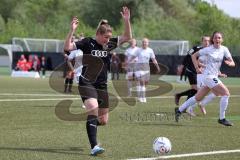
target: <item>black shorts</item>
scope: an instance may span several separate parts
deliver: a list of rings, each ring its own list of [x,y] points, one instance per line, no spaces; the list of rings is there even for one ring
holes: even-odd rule
[[[197,74],[190,72],[186,71],[185,74],[188,78],[190,85],[197,85]]]
[[[78,87],[79,93],[83,102],[88,99],[90,98],[94,98],[98,100],[99,109],[100,108],[109,108],[109,97],[107,89],[107,84],[104,83],[102,84],[97,83],[93,84],[84,82],[80,75],[79,80],[79,85]]]

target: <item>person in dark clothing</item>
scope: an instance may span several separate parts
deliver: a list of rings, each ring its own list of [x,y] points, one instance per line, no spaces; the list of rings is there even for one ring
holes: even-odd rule
[[[46,64],[46,60],[44,56],[42,56],[41,59],[41,65],[40,63],[42,74],[42,78],[45,78],[46,69],[47,65]]]
[[[95,156],[104,152],[104,149],[98,145],[97,140],[97,129],[98,125],[104,125],[108,122],[109,102],[109,98],[107,90],[107,78],[110,61],[110,52],[114,49],[120,44],[129,41],[132,37],[130,21],[130,11],[127,7],[123,7],[121,14],[124,22],[124,33],[120,36],[112,38],[112,29],[107,20],[102,20],[98,25],[95,38],[87,37],[77,42],[71,42],[71,39],[78,26],[79,21],[76,16],[72,19],[70,31],[65,41],[64,48],[65,51],[70,51],[78,49],[81,49],[83,53],[82,63],[83,65],[81,73],[79,77],[79,82],[78,86],[80,95],[85,106],[87,111],[87,118],[86,127],[89,141],[91,146],[91,150],[90,154]]]
[[[187,96],[187,99],[193,96],[197,91],[197,74],[193,64],[192,61],[190,53],[192,52],[192,53],[196,52],[202,48],[199,46],[195,46],[197,47],[194,47],[190,50],[188,52],[179,68],[179,72],[182,74],[186,75],[189,81],[191,88],[185,91],[175,94],[175,104],[178,105],[179,105],[180,98],[183,96]]]
[[[114,80],[115,80],[115,73],[117,77],[116,78],[118,81],[119,79],[119,68],[120,60],[118,56],[117,57],[116,52],[113,52],[111,58],[111,72],[112,76],[111,79]]]
[[[66,64],[65,69],[66,71],[64,72],[66,72],[64,76],[65,77],[64,82],[64,93],[70,93],[72,92],[72,88],[74,76],[74,72],[70,69],[67,63],[69,53],[65,53],[67,54],[64,54],[65,64]]]

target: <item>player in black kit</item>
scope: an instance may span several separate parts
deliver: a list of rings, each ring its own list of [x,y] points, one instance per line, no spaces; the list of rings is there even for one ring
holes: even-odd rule
[[[98,145],[97,140],[97,126],[106,124],[108,120],[109,104],[109,98],[107,90],[107,74],[110,63],[110,51],[116,48],[118,45],[128,41],[132,38],[131,28],[130,21],[130,11],[127,7],[123,7],[121,13],[124,23],[125,29],[123,34],[115,38],[112,38],[112,31],[111,27],[106,20],[102,20],[98,25],[95,38],[85,38],[80,41],[72,43],[71,38],[77,28],[79,22],[77,18],[75,17],[72,19],[70,31],[66,39],[64,46],[64,50],[69,51],[76,49],[81,49],[83,52],[83,56],[82,61],[83,67],[81,71],[81,75],[79,78],[79,92],[88,114],[87,118],[86,127],[89,140],[91,147],[91,155],[95,156],[104,152],[104,149]]]

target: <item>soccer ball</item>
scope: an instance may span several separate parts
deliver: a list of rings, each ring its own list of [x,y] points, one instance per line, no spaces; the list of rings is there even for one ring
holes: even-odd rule
[[[165,137],[159,137],[155,139],[153,143],[153,148],[154,152],[158,154],[162,154],[169,153],[171,150],[171,143],[169,139]]]

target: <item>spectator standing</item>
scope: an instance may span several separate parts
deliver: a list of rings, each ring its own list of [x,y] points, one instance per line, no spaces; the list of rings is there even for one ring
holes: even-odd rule
[[[117,52],[113,52],[112,54],[111,61],[111,70],[112,78],[110,79],[115,80],[115,73],[117,77],[116,77],[118,81],[119,79],[119,68],[120,60],[116,53]]]

